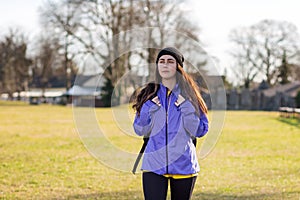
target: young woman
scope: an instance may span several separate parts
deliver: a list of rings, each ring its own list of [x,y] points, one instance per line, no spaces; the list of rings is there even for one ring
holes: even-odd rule
[[[143,173],[142,177],[144,196],[146,200],[165,200],[167,196],[168,186],[170,181],[171,197],[172,200],[188,200],[191,198],[193,189],[197,175],[200,169],[197,159],[194,141],[196,137],[202,137],[207,133],[208,129],[207,107],[200,94],[199,89],[193,80],[183,69],[184,56],[178,50],[172,47],[168,47],[161,50],[158,54],[156,61],[156,79],[154,83],[150,83],[143,88],[137,96],[133,106],[136,111],[136,115],[133,126],[137,135],[148,137],[148,141],[143,159],[142,168]]]

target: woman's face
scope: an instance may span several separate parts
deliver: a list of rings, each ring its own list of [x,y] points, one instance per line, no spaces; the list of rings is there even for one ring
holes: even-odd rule
[[[176,61],[174,57],[170,55],[164,55],[160,57],[158,61],[158,69],[159,73],[162,78],[163,79],[167,79],[165,80],[176,78],[177,65]]]

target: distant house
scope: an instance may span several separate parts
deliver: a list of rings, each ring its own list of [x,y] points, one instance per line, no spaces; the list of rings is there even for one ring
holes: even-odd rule
[[[41,103],[60,104],[64,101],[63,98],[63,94],[65,90],[65,88],[48,88],[43,91],[41,90],[43,89],[31,89],[30,91],[22,92],[21,93],[21,97],[23,92],[28,99],[30,104],[35,104],[37,105]]]
[[[77,76],[73,86],[64,94],[68,99],[68,103],[77,106],[100,107],[104,106],[104,103],[102,99],[102,95],[105,91],[101,90],[105,86],[106,78],[102,74],[98,74],[94,75],[88,75],[90,76],[82,75]],[[129,73],[120,78],[120,79],[115,87],[116,94],[112,94],[114,95],[111,100],[113,105],[117,105],[127,103],[129,102],[136,89],[144,83],[145,77],[134,74],[129,74]],[[114,99],[118,101],[114,104]]]
[[[223,110],[226,109],[227,105],[226,92],[223,82],[223,78],[222,76],[212,75],[207,75],[202,79],[202,83],[200,82],[199,84],[199,79],[196,80],[196,81],[200,87],[201,93],[209,109]]]
[[[262,91],[261,102],[261,109],[264,110],[278,110],[280,106],[281,107],[296,107],[296,97],[297,95],[300,90],[300,81],[295,81],[297,82],[294,82],[282,85],[278,85],[268,89],[266,89]]]
[[[275,111],[279,110],[279,107],[296,107],[296,97],[300,89],[300,81],[298,81],[282,85],[278,85],[270,87],[264,80],[261,84],[254,89],[242,89],[240,90],[234,89],[227,91],[227,105],[228,109],[233,110],[258,110]]]
[[[104,85],[104,83],[106,79],[104,78],[99,74],[95,75],[78,75],[75,80],[74,85],[64,94],[68,99],[68,103],[72,103],[75,106],[99,107],[103,105],[102,101],[101,100],[101,89]]]

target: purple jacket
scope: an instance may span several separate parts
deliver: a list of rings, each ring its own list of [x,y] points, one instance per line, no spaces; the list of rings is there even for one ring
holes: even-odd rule
[[[166,174],[180,174],[184,175],[198,173],[200,170],[196,154],[196,150],[194,145],[192,139],[196,137],[202,137],[208,132],[208,120],[205,114],[201,113],[199,118],[197,115],[194,107],[189,100],[181,101],[180,89],[177,84],[168,97],[167,92],[167,88],[161,84],[157,94],[160,104],[159,104],[154,100],[149,100],[144,103],[141,109],[140,114],[135,116],[134,124],[133,124],[136,134],[142,136],[149,136],[149,140],[145,150],[142,166],[142,170],[150,171],[161,175]]]

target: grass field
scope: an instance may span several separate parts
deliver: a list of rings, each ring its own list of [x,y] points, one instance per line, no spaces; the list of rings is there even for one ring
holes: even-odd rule
[[[32,106],[22,103],[0,102],[0,199],[122,199],[143,199],[141,185],[141,174],[133,175],[128,172],[122,172],[110,168],[102,164],[89,153],[84,146],[77,132],[71,107],[67,107],[46,105]],[[207,157],[200,161],[201,171],[196,182],[193,199],[256,199],[300,199],[300,121],[296,119],[281,119],[276,112],[227,111],[225,124],[220,138],[212,153]],[[109,132],[116,145],[122,145],[122,139],[129,137],[119,138],[118,129],[113,125],[114,121],[110,114],[110,109],[106,108],[94,109],[98,121],[108,125],[104,127],[105,132]],[[141,140],[130,138],[136,142],[124,147],[136,152],[140,147]]]

